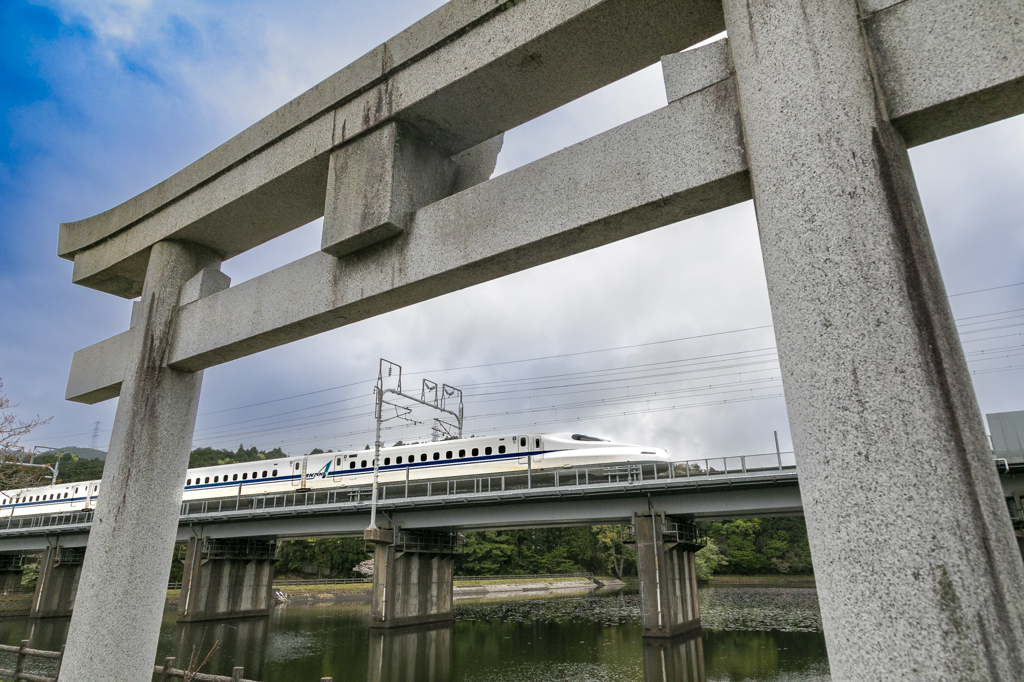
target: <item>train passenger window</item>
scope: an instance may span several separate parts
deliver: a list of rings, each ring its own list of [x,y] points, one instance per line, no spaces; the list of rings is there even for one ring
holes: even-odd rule
[[[398,456],[396,460],[397,465],[398,464],[402,464],[403,461],[403,457],[402,456]]]
[[[460,449],[462,450],[459,450],[459,456],[460,458],[464,458],[466,456],[466,452],[464,449]]]
[[[209,484],[208,483],[210,482],[210,478],[208,477],[205,478],[205,483]]]
[[[472,451],[472,455],[473,457],[477,457],[479,455],[479,451],[478,448],[473,448]]]
[[[192,480],[190,479],[188,479],[186,485],[190,485],[192,484]],[[76,491],[77,493],[77,488]]]
[[[54,494],[50,494],[49,499],[52,500],[54,499]]]
[[[506,446],[502,445],[501,444],[498,448],[499,455],[500,454],[504,454],[506,451]]]
[[[267,477],[267,472],[265,469],[262,473],[262,477]]]
[[[367,462],[366,460],[362,460],[360,464],[360,467],[363,468],[367,467]]]
[[[247,480],[248,476],[247,472],[246,472],[242,474],[242,478],[243,480]]]
[[[276,469],[272,471],[272,477],[276,477],[278,475],[278,471]]]
[[[525,437],[521,437],[520,440],[520,445],[521,447],[525,447],[526,445],[526,439]]]
[[[452,459],[453,457],[453,452],[451,451],[447,451],[446,454],[446,459]]]
[[[253,472],[252,477],[254,479],[258,478],[258,472]]]
[[[232,477],[232,479],[233,481],[238,480],[238,474],[234,474]]]
[[[214,479],[214,483],[220,482],[219,481],[219,476],[215,476]]]
[[[440,454],[439,452],[435,452],[434,454],[433,452],[433,458],[434,460],[438,460],[440,458]]]
[[[422,461],[426,461],[427,459],[427,455],[426,453],[422,453],[420,459]]]
[[[485,455],[491,455],[492,453],[492,447],[489,446],[485,448]]]
[[[66,499],[68,497],[68,493],[66,491],[63,496]]]
[[[350,464],[350,469],[354,469],[356,465],[356,463],[355,461],[351,461]]]

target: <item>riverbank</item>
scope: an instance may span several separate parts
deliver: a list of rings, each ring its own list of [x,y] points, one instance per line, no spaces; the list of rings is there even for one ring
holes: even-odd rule
[[[585,578],[572,577],[563,579],[545,578],[532,578],[514,579],[504,578],[493,580],[454,580],[453,593],[455,600],[477,598],[491,596],[550,592],[563,593],[569,591],[589,590],[598,587],[594,582]],[[373,585],[369,583],[349,584],[293,585],[275,586],[275,590],[282,591],[291,602],[308,604],[313,603],[328,604],[361,601],[369,601]]]
[[[31,592],[0,595],[0,616],[26,616],[30,613],[32,594]]]
[[[814,575],[713,575],[707,584],[711,586],[726,586],[731,585],[754,586],[772,586],[783,587],[787,586],[798,587],[816,587]]]

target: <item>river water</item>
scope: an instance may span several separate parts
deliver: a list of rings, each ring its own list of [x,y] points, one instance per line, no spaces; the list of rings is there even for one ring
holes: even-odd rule
[[[740,681],[818,682],[829,680],[827,657],[815,590],[809,588],[740,587],[707,587],[699,589],[703,629],[698,637],[665,641],[645,640],[640,636],[638,595],[627,591],[616,591],[457,601],[455,622],[447,626],[390,632],[369,631],[367,603],[289,604],[277,607],[269,618],[199,624],[176,624],[173,611],[164,616],[157,660],[173,655],[179,668],[195,651],[202,660],[215,642],[219,644],[201,671],[229,675],[233,664],[245,666],[245,677],[263,682],[318,682],[323,677],[333,677],[335,682],[392,682],[399,681],[462,682],[633,682],[697,682]],[[28,637],[35,648],[57,650],[66,637],[69,619],[30,621],[26,618],[0,619],[0,643],[15,644]],[[33,667],[45,673],[45,664]]]

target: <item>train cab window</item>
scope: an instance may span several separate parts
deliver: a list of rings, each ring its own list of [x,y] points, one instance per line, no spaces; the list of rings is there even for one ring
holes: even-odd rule
[[[355,461],[351,461],[350,464],[350,469],[354,469],[356,467],[356,463]]]
[[[473,448],[472,451],[472,455],[473,457],[477,457],[479,455],[479,451],[478,448]]]
[[[466,452],[464,449],[460,449],[462,450],[459,450],[459,456],[460,458],[464,458],[466,456]]]
[[[262,477],[265,478],[267,477],[267,472],[265,469],[262,473]]]
[[[210,482],[210,478],[208,477],[205,478],[205,483],[209,483]]]
[[[420,457],[421,462],[422,461],[426,461],[427,459],[427,455],[426,453],[422,453]]]
[[[506,446],[502,445],[501,444],[498,448],[499,455],[500,454],[504,454],[506,451]]]
[[[440,454],[439,452],[435,452],[434,454],[433,452],[433,459],[436,460],[440,459]]]
[[[489,446],[485,448],[485,455],[491,455],[492,453],[492,447]]]
[[[446,459],[452,459],[453,457],[453,452],[451,451],[447,451],[446,454]]]
[[[276,469],[272,471],[272,477],[276,477],[278,475],[278,471]]]
[[[242,474],[242,480],[247,480],[248,476],[247,472],[246,472]]]
[[[215,476],[214,479],[214,483],[220,482],[219,481],[219,476]]]
[[[520,446],[522,447],[526,447],[526,443],[527,441],[526,437],[521,437],[520,440]]]
[[[362,468],[366,468],[367,466],[367,462],[366,460],[362,460],[360,463],[360,467]]]

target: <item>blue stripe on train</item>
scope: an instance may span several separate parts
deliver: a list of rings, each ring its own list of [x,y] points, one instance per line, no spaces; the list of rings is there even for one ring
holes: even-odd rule
[[[508,453],[501,455],[482,455],[475,458],[466,457],[462,458],[445,459],[389,465],[381,465],[378,470],[385,472],[416,468],[425,468],[458,465],[473,462],[478,462],[482,457],[489,461],[515,459],[522,457],[533,456],[561,452],[561,449],[551,451],[539,451],[524,453]],[[239,485],[243,486],[268,483],[278,483],[300,479],[301,474],[243,480],[222,481],[214,483],[186,486],[185,491],[213,490],[219,488],[233,488]],[[353,476],[368,474],[373,469],[367,468],[329,470],[322,476],[319,471],[312,474],[307,474],[307,480],[314,480],[318,478]],[[332,459],[330,464],[334,464],[336,460]]]

